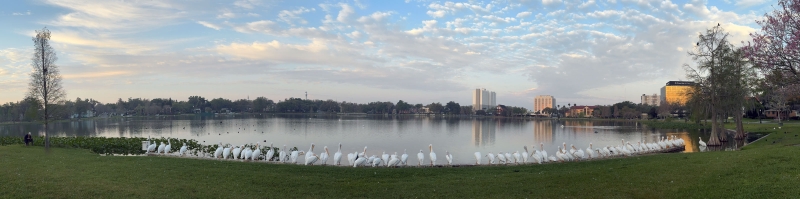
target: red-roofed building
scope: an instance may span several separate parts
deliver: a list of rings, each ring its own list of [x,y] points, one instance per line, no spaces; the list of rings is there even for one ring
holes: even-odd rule
[[[596,106],[572,106],[570,108],[566,114],[567,117],[592,117],[592,114]]]

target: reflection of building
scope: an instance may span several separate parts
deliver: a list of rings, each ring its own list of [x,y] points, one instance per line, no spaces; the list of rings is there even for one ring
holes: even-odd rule
[[[644,105],[657,106],[661,105],[660,104],[660,99],[658,94],[648,95],[642,94],[640,103]]]
[[[488,91],[485,89],[475,89],[473,92],[473,110],[483,110],[494,109],[496,105],[496,94],[497,93]]]
[[[593,106],[572,106],[566,114],[566,116],[571,117],[592,117],[593,110],[597,107]]]
[[[579,134],[587,134],[594,133],[594,126],[593,121],[587,120],[565,120],[564,122],[565,128],[567,128],[571,129],[574,133]]]
[[[556,99],[552,96],[548,95],[538,95],[534,100],[534,112],[541,112],[545,108],[554,108],[556,103]]]
[[[496,123],[492,121],[480,120],[473,120],[473,128],[472,126],[473,134],[473,142],[475,146],[484,146],[488,144],[493,144],[495,140],[496,127]]]
[[[555,121],[551,120],[536,120],[534,124],[534,144],[543,143],[551,143],[553,140],[553,133],[555,132],[556,124],[555,126]]]
[[[685,104],[688,99],[688,95],[692,88],[692,85],[694,85],[694,82],[686,81],[668,81],[665,86],[661,88],[661,92],[660,101],[669,104]]]

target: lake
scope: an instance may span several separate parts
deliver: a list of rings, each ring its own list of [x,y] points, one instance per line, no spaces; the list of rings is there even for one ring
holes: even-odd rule
[[[551,156],[562,143],[584,149],[592,143],[595,148],[610,145],[621,145],[622,138],[635,145],[638,141],[655,142],[662,136],[676,136],[685,140],[687,153],[701,150],[698,146],[698,137],[702,136],[704,141],[708,141],[709,132],[674,130],[658,130],[645,127],[632,121],[582,120],[540,120],[497,118],[470,118],[419,116],[331,116],[258,114],[254,115],[238,115],[196,116],[163,116],[144,118],[101,118],[51,123],[51,136],[147,137],[165,137],[194,139],[203,144],[229,143],[235,145],[260,142],[268,146],[271,142],[278,147],[285,145],[307,151],[312,143],[316,144],[315,153],[324,152],[323,147],[328,145],[331,156],[337,151],[338,142],[342,144],[343,162],[347,162],[345,154],[363,150],[364,146],[368,147],[368,155],[380,155],[384,152],[402,154],[406,149],[410,157],[409,164],[417,164],[416,155],[421,149],[428,157],[428,145],[432,144],[438,157],[437,164],[446,164],[445,150],[454,155],[454,164],[474,164],[474,152],[479,151],[484,155],[489,153],[524,151],[523,145],[539,147],[540,142]],[[34,124],[9,124],[0,126],[0,136],[22,136],[28,132],[43,136],[42,125]],[[746,141],[735,141],[730,134],[729,141],[714,150],[734,149],[744,145]]]

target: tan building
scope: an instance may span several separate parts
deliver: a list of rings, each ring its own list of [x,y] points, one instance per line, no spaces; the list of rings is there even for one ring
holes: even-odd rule
[[[496,93],[491,91],[487,91],[486,89],[476,89],[472,92],[473,98],[473,110],[477,111],[478,110],[487,110],[494,109],[496,106]]]
[[[534,112],[541,112],[545,108],[549,108],[554,109],[556,104],[556,100],[553,96],[547,95],[540,95],[534,98]]]
[[[668,81],[665,86],[661,88],[661,93],[660,100],[665,103],[672,104],[679,104],[684,105],[688,100],[688,96],[692,89],[692,85],[694,85],[694,82],[686,81]]]
[[[566,114],[567,117],[592,117],[593,112],[596,107],[594,106],[572,106]]]
[[[654,94],[650,95],[642,94],[640,103],[644,105],[657,106],[661,105],[660,104],[660,99],[658,95],[659,94]]]

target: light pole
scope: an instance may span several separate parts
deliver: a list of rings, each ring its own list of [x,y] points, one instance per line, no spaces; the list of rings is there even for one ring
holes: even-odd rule
[[[762,114],[763,110],[759,109],[759,122],[761,125],[762,121]]]

